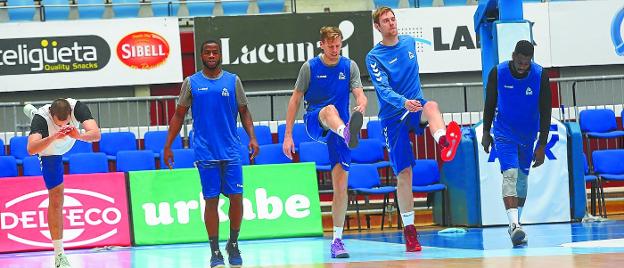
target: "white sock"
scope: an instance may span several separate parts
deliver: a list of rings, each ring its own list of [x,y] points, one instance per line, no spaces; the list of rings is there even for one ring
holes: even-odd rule
[[[55,256],[60,254],[64,253],[63,247],[63,243],[62,240],[52,240],[52,243],[54,248],[54,252]]]
[[[344,137],[343,134],[346,127],[343,123],[342,125],[339,126],[335,132],[337,134],[341,137]]]
[[[509,221],[510,225],[513,224],[519,225],[518,218],[518,209],[516,208],[509,208],[511,209],[507,209],[507,214]]]
[[[518,222],[522,221],[521,220],[521,217],[523,209],[522,205],[521,207],[520,205],[518,208]]]
[[[446,135],[446,131],[443,129],[439,129],[433,133],[433,137],[437,144],[438,142],[439,144],[439,140],[441,137]]]
[[[337,239],[342,239],[343,228],[345,227],[340,227],[334,226],[333,229],[333,241],[335,241]]]
[[[413,225],[414,223],[414,213],[413,211],[409,211],[411,212],[401,213],[401,216],[403,223],[404,226]]]

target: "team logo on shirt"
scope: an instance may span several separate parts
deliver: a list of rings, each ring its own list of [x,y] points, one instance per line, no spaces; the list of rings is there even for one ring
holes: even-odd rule
[[[345,74],[343,72],[339,72],[338,79],[341,80],[345,80],[346,78]]]
[[[227,88],[223,88],[222,91],[221,95],[224,97],[228,97],[229,96],[229,92]]]
[[[531,88],[529,87],[527,87],[525,94],[525,95],[530,96],[528,95],[533,95],[533,92]]]
[[[408,54],[410,60],[414,58],[415,56],[413,52],[409,51]]]
[[[376,80],[379,82],[382,80],[381,74],[377,66],[376,62],[374,62],[370,64],[371,69],[372,67],[373,75],[374,75]]]

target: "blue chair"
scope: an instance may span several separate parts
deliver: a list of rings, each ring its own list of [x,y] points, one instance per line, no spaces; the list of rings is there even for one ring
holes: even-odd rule
[[[624,181],[624,149],[616,149],[612,150],[597,150],[592,153],[592,160],[593,164],[594,172],[598,177],[600,181],[617,181],[621,182]],[[606,209],[606,205],[604,208],[604,216],[607,217]],[[604,206],[604,202],[601,204]]]
[[[260,152],[254,160],[254,164],[258,165],[265,164],[273,164],[292,163],[292,160],[288,159],[283,153],[282,148],[282,143],[276,144],[260,145]]]
[[[582,133],[587,137],[598,138],[615,138],[624,136],[624,131],[617,130],[617,124],[615,114],[613,110],[607,109],[593,109],[589,110],[584,110],[580,112],[579,117],[579,122]]]
[[[105,4],[106,0],[76,0],[78,4],[79,19],[102,19],[106,7],[102,4]],[[99,4],[96,6],[84,6],[86,5],[90,5],[92,4]]]
[[[5,145],[3,140],[1,138],[0,141],[0,156],[6,155],[5,149]]]
[[[384,160],[384,151],[385,149],[383,145],[379,140],[375,139],[362,139],[356,148],[352,149],[351,153],[352,163],[363,164],[370,164],[374,165],[377,169],[383,168],[385,169],[386,177],[386,184],[389,184],[390,180],[390,171],[391,163]]]
[[[36,10],[35,7],[35,3],[31,0],[8,0],[6,4],[8,8],[8,13],[10,21],[32,21]],[[14,7],[19,7],[20,8],[11,8]]]
[[[440,183],[440,175],[437,162],[435,160],[427,159],[414,160],[416,161],[412,169],[412,193],[428,193],[428,204],[433,200],[433,193],[437,192],[441,192],[442,196],[442,213],[443,225],[445,225],[447,221],[447,202],[446,185]]]
[[[109,171],[108,160],[106,154],[99,152],[101,153],[80,153],[72,154],[69,158],[69,174],[84,174],[101,173],[105,173]]]
[[[273,144],[273,139],[271,131],[269,127],[270,126],[266,126],[258,125],[259,126],[254,126],[254,131],[259,144],[259,145],[272,144]]]
[[[398,0],[374,0],[375,9],[380,7],[385,6],[392,8],[399,8],[399,5],[400,1]]]
[[[10,139],[10,155],[14,156],[17,162],[17,164],[22,165],[22,160],[26,157],[30,155],[27,151],[28,137],[26,136],[15,136]]]
[[[383,131],[380,120],[372,120],[367,123],[367,134],[368,134],[367,138],[370,139],[375,139],[379,140],[385,147],[385,137],[383,133]]]
[[[298,152],[299,144],[302,142],[307,142],[314,141],[307,133],[307,131],[304,124],[302,123],[295,123],[293,126],[293,139],[295,146],[295,148]],[[286,126],[285,124],[282,124],[278,126],[278,137],[279,143],[283,143],[284,139],[285,132]]]
[[[5,177],[14,177],[18,176],[17,162],[16,161],[15,157],[11,156],[0,156],[0,178]]]
[[[163,149],[167,139],[168,131],[147,131],[144,136],[144,149],[153,151],[156,158],[160,157],[160,154],[155,152],[159,152]],[[177,134],[172,144],[171,145],[171,149],[181,149],[183,148],[181,136]]]
[[[599,181],[597,176],[591,174],[590,172],[588,163],[586,155],[583,152],[584,172],[584,177],[585,183],[590,183],[590,213],[593,215],[599,215],[603,217],[605,216],[603,209],[604,199],[604,194],[601,182]]]
[[[391,186],[382,186],[381,183],[379,174],[376,167],[370,164],[355,164],[350,167],[350,170],[348,176],[348,187],[350,203],[355,204],[358,226],[358,231],[361,231],[360,209],[359,207],[358,196],[363,195],[366,197],[369,195],[378,195],[380,194],[384,196],[382,207],[382,231],[384,226],[387,203],[389,202],[390,194],[395,193],[395,205],[396,203],[396,188]],[[367,225],[370,229],[370,220],[367,214]]]
[[[119,172],[123,172],[143,170],[155,170],[155,163],[152,151],[146,150],[137,151],[136,149],[131,151],[121,151],[117,152],[116,171]]]
[[[326,144],[317,142],[302,142],[300,145],[299,158],[300,162],[315,162],[317,171],[323,172],[327,172],[332,170],[332,169],[329,157],[328,148]]]
[[[70,150],[64,154],[63,155],[63,162],[67,162],[69,161],[69,157],[73,154],[80,153],[92,153],[93,151],[92,144],[84,141],[76,140],[74,144]]]
[[[115,18],[137,18],[139,12],[141,0],[112,0],[113,6],[113,10],[115,14]]]
[[[409,7],[432,7],[433,5],[433,0],[409,0]]]
[[[466,0],[444,0],[444,6],[462,6],[466,5]]]
[[[67,20],[69,16],[70,10],[70,1],[66,0],[42,0],[42,4],[45,8],[45,20],[49,21],[50,20]]]
[[[246,15],[249,5],[249,1],[234,1],[236,2],[221,1],[222,4],[224,15]]]
[[[151,1],[151,5],[154,17],[178,16],[177,15],[179,8],[179,3],[176,1],[170,1],[172,2],[165,0],[153,0],[155,1]]]
[[[175,169],[182,168],[192,168],[196,166],[194,165],[195,159],[195,154],[193,149],[183,149],[172,149],[174,160],[173,158],[173,163],[172,167]],[[163,156],[160,159],[160,169],[169,169],[166,165]],[[163,152],[161,149],[161,156]]]
[[[280,13],[284,12],[285,2],[285,0],[258,0],[257,3],[259,9],[259,13],[263,14],[268,13]]]
[[[214,2],[200,2],[205,0],[187,0],[186,2],[189,12],[190,17],[213,16]]]
[[[137,150],[136,137],[132,132],[112,132],[108,133],[101,133],[101,139],[99,143],[99,150],[107,155],[109,160],[115,160],[118,151],[127,150]]]
[[[23,159],[23,176],[42,176],[41,161],[38,156],[30,156]]]

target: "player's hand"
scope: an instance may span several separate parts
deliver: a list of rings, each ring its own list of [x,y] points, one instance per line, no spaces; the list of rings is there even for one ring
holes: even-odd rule
[[[534,159],[534,163],[532,167],[535,168],[540,166],[544,163],[545,159],[545,146],[541,145],[536,148],[533,158]]]
[[[493,141],[493,139],[489,132],[490,131],[484,131],[482,138],[482,142],[481,143],[486,153],[490,153],[490,146],[492,145]]]
[[[258,143],[256,138],[252,138],[254,139],[250,139],[248,146],[249,153],[251,154],[250,159],[253,160],[258,154],[260,150],[259,147]]]
[[[295,152],[295,148],[294,143],[292,137],[288,136],[289,137],[285,137],[283,143],[283,152],[285,156],[292,160],[293,159],[293,155]]]
[[[364,105],[357,105],[359,106],[355,106],[353,110],[356,111],[357,111],[363,114],[363,115],[365,114],[366,106]]]
[[[423,109],[423,107],[421,103],[417,100],[407,100],[405,103],[405,108],[410,112],[417,112]]]
[[[79,128],[73,127],[67,131],[67,135],[74,139],[75,139],[79,140],[80,136],[80,134],[78,129]]]
[[[170,170],[173,169],[173,153],[170,147],[165,147],[163,151],[163,157],[162,155],[165,164]]]

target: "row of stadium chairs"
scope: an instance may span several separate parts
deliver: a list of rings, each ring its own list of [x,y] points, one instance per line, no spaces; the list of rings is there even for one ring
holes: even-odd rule
[[[45,0],[38,1],[28,0],[0,0],[0,6],[8,10],[9,21],[26,21],[39,20],[37,9],[42,7],[42,14],[46,20],[89,19],[116,18],[124,18],[176,16],[215,16],[215,0],[180,0],[176,1],[158,0]],[[250,1],[244,0],[220,1],[224,15],[246,15],[250,6]],[[283,12],[285,7],[285,0],[257,0],[258,11],[262,14]],[[187,6],[188,14],[183,10],[180,6]],[[70,14],[73,7],[77,14]]]
[[[475,5],[479,1],[473,0],[406,0],[409,7],[422,7],[445,6],[454,6]],[[387,6],[393,8],[401,8],[401,0],[373,0],[375,8],[383,6]],[[536,3],[550,1],[572,1],[570,0],[522,0],[522,2],[529,3],[533,2]]]

